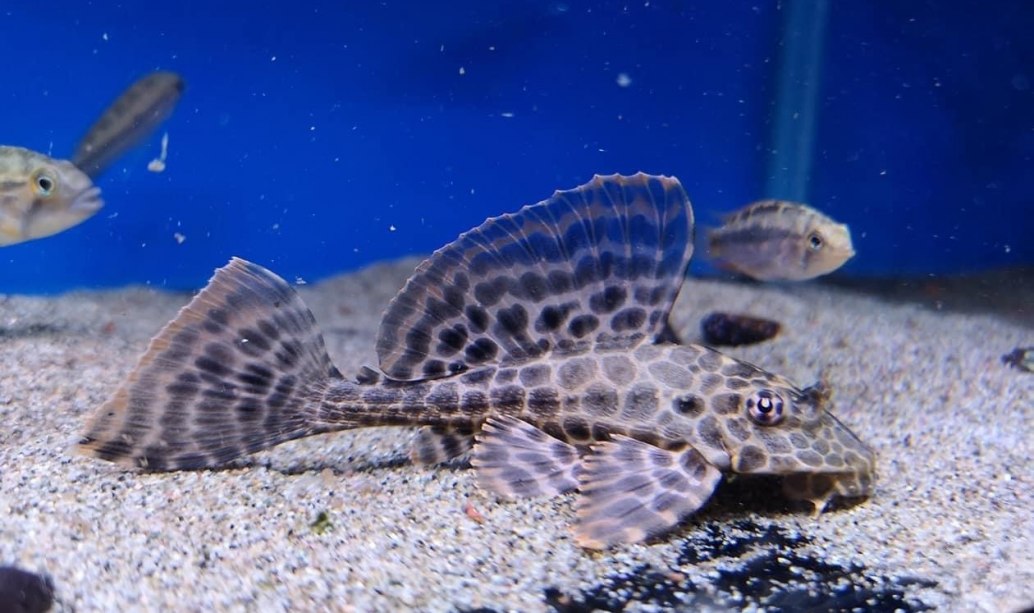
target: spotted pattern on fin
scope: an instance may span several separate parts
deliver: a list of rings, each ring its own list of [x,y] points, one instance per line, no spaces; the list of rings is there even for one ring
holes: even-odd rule
[[[721,477],[721,472],[692,447],[685,445],[673,450],[667,450],[627,437],[615,435],[612,441],[595,444],[584,462],[581,476],[580,494],[576,508],[578,518],[575,541],[578,545],[590,549],[602,549],[614,544],[638,542],[671,528],[700,507],[708,500]]]
[[[576,447],[551,436],[539,429],[517,418],[505,416],[489,418],[478,436],[472,464],[477,471],[477,478],[479,486],[506,498],[552,496],[574,490],[578,485],[579,455]]]
[[[472,430],[453,427],[439,426],[427,426],[419,429],[413,439],[410,456],[412,461],[417,464],[428,465],[434,465],[462,458],[469,453],[474,443],[474,435]]]
[[[381,323],[377,344],[380,365],[386,376],[398,380],[417,380],[441,377],[489,363],[520,363],[553,351],[580,352],[594,348],[629,348],[659,333],[680,286],[692,251],[692,209],[678,180],[639,173],[633,176],[599,176],[577,189],[556,192],[550,199],[487,221],[436,252],[422,264],[391,303]]]
[[[237,457],[296,438],[326,431],[328,427],[315,423],[313,417],[328,383],[341,377],[330,360],[313,317],[296,292],[285,281],[260,266],[235,258],[157,335],[131,375],[95,415],[78,445],[79,452],[117,463],[155,470],[192,469],[222,465]]]

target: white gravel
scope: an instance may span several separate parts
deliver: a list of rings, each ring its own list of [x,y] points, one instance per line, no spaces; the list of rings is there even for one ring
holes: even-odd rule
[[[599,587],[614,598],[639,591],[614,577],[647,566],[667,579],[669,601],[643,595],[643,610],[682,599],[703,608],[764,606],[766,595],[749,595],[751,583],[730,584],[725,574],[744,570],[766,553],[766,540],[715,555],[685,556],[766,528],[804,540],[792,549],[805,561],[851,570],[820,583],[818,590],[861,584],[902,591],[907,605],[962,611],[1014,611],[1034,603],[1034,463],[1034,375],[1003,366],[999,356],[1020,345],[1034,345],[1034,331],[989,316],[955,315],[884,303],[854,293],[812,285],[771,287],[691,280],[677,305],[676,326],[694,341],[699,320],[709,310],[741,311],[779,320],[786,331],[772,342],[728,352],[807,384],[826,368],[837,392],[837,415],[878,451],[880,476],[878,492],[867,502],[812,518],[808,513],[748,497],[741,482],[722,487],[716,500],[680,530],[656,542],[592,554],[577,549],[571,541],[572,497],[509,503],[478,491],[467,468],[417,468],[405,461],[409,431],[379,429],[322,436],[286,444],[228,470],[169,474],[138,474],[69,453],[87,417],[130,370],[151,336],[189,296],[140,290],[72,294],[56,298],[0,297],[0,562],[53,576],[60,610],[357,610],[490,608],[532,611],[547,609],[547,587],[554,601],[578,601]],[[324,328],[331,353],[343,373],[374,362],[373,345],[379,313],[416,263],[409,260],[379,266],[300,290]],[[330,521],[326,531],[311,527],[322,511]],[[484,517],[481,524],[464,511],[469,503]],[[782,547],[775,564],[790,554]]]

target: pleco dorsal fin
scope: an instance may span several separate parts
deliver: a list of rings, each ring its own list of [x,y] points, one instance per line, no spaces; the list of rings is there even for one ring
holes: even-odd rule
[[[489,363],[519,363],[552,351],[579,352],[595,347],[631,347],[659,333],[682,282],[692,251],[693,214],[688,198],[677,179],[640,173],[633,176],[599,176],[577,189],[557,192],[549,199],[514,213],[492,218],[441,249],[424,261],[390,304],[382,320],[376,347],[382,371],[395,380],[418,380],[439,377]]]

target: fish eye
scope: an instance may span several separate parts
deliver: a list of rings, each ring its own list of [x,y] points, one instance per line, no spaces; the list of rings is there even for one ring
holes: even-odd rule
[[[37,194],[45,197],[51,195],[54,191],[56,187],[56,181],[47,172],[39,172],[34,179],[34,188]]]
[[[816,232],[812,232],[808,237],[808,243],[811,250],[816,251],[822,248],[824,242],[822,236]]]
[[[760,425],[767,426],[777,425],[783,419],[784,403],[782,397],[770,390],[766,389],[762,389],[751,395],[746,401],[746,408],[751,419]]]

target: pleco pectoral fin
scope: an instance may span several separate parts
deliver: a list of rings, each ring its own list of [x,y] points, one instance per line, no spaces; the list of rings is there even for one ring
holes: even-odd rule
[[[472,464],[476,468],[478,485],[483,488],[506,498],[552,496],[574,490],[578,485],[579,454],[576,447],[553,437],[528,423],[512,417],[491,417],[486,421],[481,432],[477,437]]]
[[[720,471],[706,461],[700,453],[690,446],[669,451],[625,436],[613,436],[613,441],[597,443],[584,463],[581,475],[581,493],[576,506],[578,521],[575,530],[575,541],[579,546],[591,549],[603,549],[614,544],[638,542],[667,530],[698,509],[708,500],[721,477]]]
[[[474,442],[474,434],[469,430],[462,430],[441,426],[427,426],[419,429],[413,439],[411,451],[411,459],[415,464],[432,465],[439,464],[463,457],[472,449]]]

